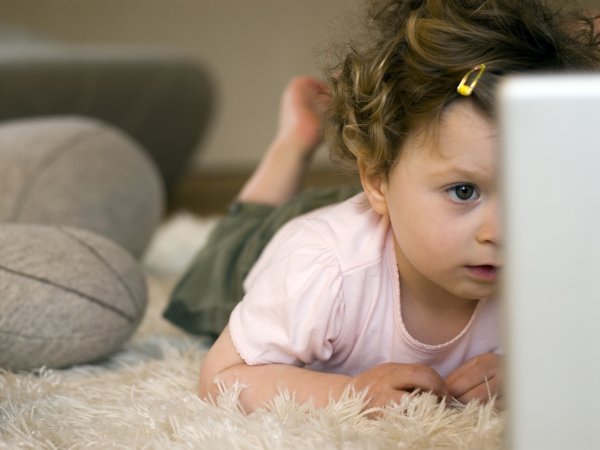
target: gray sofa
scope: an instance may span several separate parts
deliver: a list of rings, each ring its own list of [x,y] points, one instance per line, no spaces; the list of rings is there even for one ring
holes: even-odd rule
[[[210,122],[215,101],[214,86],[209,71],[202,63],[177,50],[153,46],[115,46],[67,43],[53,40],[10,26],[0,24],[0,123],[12,119],[72,115],[91,117],[113,125],[125,132],[147,150],[159,170],[169,194],[185,170],[191,156],[201,140]]]
[[[163,216],[165,203],[183,172],[208,125],[214,101],[211,77],[202,65],[180,52],[162,48],[77,45],[49,41],[20,31],[0,29],[0,370],[26,370],[42,367],[59,367],[96,361],[117,351],[135,330],[144,315],[147,297],[144,272],[138,262]]]

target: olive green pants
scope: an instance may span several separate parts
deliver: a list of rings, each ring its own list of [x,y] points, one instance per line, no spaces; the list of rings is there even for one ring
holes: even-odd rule
[[[342,201],[359,192],[360,188],[356,186],[340,186],[335,187],[307,189],[282,206],[274,207],[259,204],[243,203],[234,203],[227,214],[213,230],[205,247],[200,250],[190,267],[175,287],[168,306],[164,313],[164,317],[190,333],[218,336],[229,320],[230,313],[243,296],[243,281],[267,244],[278,229],[292,218],[320,207]]]

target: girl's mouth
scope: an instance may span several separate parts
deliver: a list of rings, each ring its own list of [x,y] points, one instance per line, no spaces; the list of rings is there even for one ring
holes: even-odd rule
[[[466,266],[468,273],[473,277],[482,280],[491,282],[496,280],[498,276],[499,267],[492,265],[480,265],[476,266]]]

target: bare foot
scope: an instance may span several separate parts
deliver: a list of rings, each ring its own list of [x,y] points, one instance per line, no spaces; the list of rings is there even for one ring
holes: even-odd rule
[[[313,77],[299,77],[292,80],[287,86],[282,96],[280,107],[279,128],[275,139],[294,141],[300,151],[313,152],[322,140],[321,119],[329,100],[325,84]]]
[[[292,80],[287,86],[281,98],[278,130],[274,139],[261,160],[260,164],[242,189],[238,197],[239,201],[268,204],[275,206],[280,205],[295,195],[299,190],[314,153],[322,139],[321,116],[329,101],[329,97],[324,84],[318,80],[310,77],[299,77]]]

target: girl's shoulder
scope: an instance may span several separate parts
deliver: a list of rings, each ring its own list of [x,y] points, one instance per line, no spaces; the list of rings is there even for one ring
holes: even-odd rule
[[[323,207],[293,219],[285,225],[275,237],[272,244],[278,247],[283,247],[282,251],[287,254],[295,249],[300,249],[304,252],[312,251],[321,254],[331,254],[338,262],[342,271],[351,270],[357,266],[363,266],[371,261],[375,262],[381,259],[388,236],[389,222],[371,209],[364,193],[359,193],[345,201]]]

